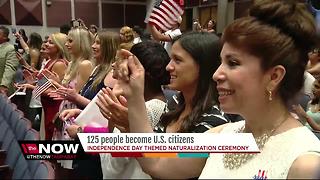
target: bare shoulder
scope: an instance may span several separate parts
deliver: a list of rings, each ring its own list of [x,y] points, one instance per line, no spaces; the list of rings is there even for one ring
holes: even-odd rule
[[[291,179],[295,178],[304,179],[319,179],[320,177],[320,171],[319,173],[320,165],[320,152],[316,153],[311,153],[305,154],[300,156],[294,161],[289,170],[288,177],[286,178]]]
[[[53,68],[60,68],[67,67],[67,66],[64,62],[60,61],[56,61],[53,66]]]
[[[90,74],[92,72],[93,68],[93,63],[89,60],[83,60],[79,65],[78,73],[79,72],[80,72],[88,74],[88,73]]]
[[[79,65],[80,68],[86,68],[91,67],[92,68],[93,67],[93,63],[89,60],[83,60]]]
[[[226,123],[226,124],[221,125],[210,129],[205,132],[207,133],[220,133],[224,127],[228,124],[230,123]]]

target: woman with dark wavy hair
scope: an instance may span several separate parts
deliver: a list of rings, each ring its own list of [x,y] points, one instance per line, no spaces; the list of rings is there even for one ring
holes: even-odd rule
[[[219,62],[217,58],[220,51],[219,37],[208,33],[191,33],[183,36],[174,43],[175,45],[171,55],[171,60],[166,69],[168,70],[171,76],[170,82],[167,87],[174,90],[181,91],[177,99],[179,103],[174,111],[168,113],[163,116],[158,126],[155,130],[157,132],[203,132],[203,122],[207,123],[208,127],[213,127],[225,123],[226,119],[212,119],[206,118],[205,122],[202,117],[204,113],[214,112],[218,113],[217,104],[217,93],[215,89],[215,84],[209,76],[215,71],[219,64]]]
[[[203,33],[192,32],[188,34],[184,34],[181,38],[175,41],[172,47],[171,55],[171,59],[166,69],[170,74],[170,81],[167,86],[171,89],[176,90],[180,92],[177,99],[179,103],[175,109],[163,115],[156,127],[152,129],[147,119],[146,109],[144,103],[143,91],[144,87],[144,69],[136,57],[133,57],[131,53],[126,51],[121,51],[128,57],[128,67],[132,73],[131,76],[122,72],[128,71],[123,67],[119,76],[125,96],[128,100],[128,111],[130,132],[147,132],[170,133],[201,133],[207,131],[208,129],[228,122],[224,117],[222,112],[217,108],[217,92],[215,88],[215,83],[210,77],[217,68],[219,64],[220,43],[218,37],[212,33],[203,32]],[[184,175],[178,174],[171,176],[175,168],[171,169],[172,173],[167,177],[162,170],[159,175],[157,170],[153,171],[153,164],[157,167],[163,167],[169,165],[172,160],[177,166],[175,159],[165,158],[139,158],[138,160],[142,168],[145,172],[153,177],[160,178],[190,178],[197,177],[197,174],[188,173]],[[139,75],[135,70],[132,64],[132,60],[139,69]]]

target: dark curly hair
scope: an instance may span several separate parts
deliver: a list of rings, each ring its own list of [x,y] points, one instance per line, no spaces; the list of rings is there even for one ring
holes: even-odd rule
[[[146,86],[151,89],[149,90],[157,91],[161,90],[161,85],[164,85],[168,84],[170,79],[170,75],[168,71],[166,71],[166,67],[170,60],[170,58],[168,54],[161,44],[157,42],[153,41],[145,41],[132,46],[132,47],[130,51],[137,57],[143,66],[145,70],[145,78]]]

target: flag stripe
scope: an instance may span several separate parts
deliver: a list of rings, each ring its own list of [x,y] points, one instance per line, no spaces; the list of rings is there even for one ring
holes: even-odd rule
[[[37,86],[39,87],[35,89],[35,93],[39,93],[45,88],[50,85],[51,85],[50,82],[48,82],[40,86]]]
[[[180,15],[177,9],[174,8],[176,7],[174,7],[167,1],[163,1],[163,4],[167,6],[167,7],[174,15],[177,20],[178,15],[179,17]]]
[[[35,93],[34,99],[35,98],[37,98],[45,91],[52,85],[51,82],[49,82],[40,87],[38,89]]]
[[[178,5],[175,1],[171,0],[167,1],[171,4],[172,4],[173,7],[174,5],[175,10],[177,10],[179,14],[179,15],[183,14],[183,10],[182,10],[181,6]]]
[[[41,85],[39,82],[34,90],[36,92],[40,90],[41,90],[42,87],[48,85],[46,84],[50,84],[50,81],[44,81],[46,82],[41,82]]]
[[[162,13],[168,14],[166,15],[170,16],[171,20],[175,22],[177,21],[176,13],[173,12],[170,8],[171,7],[169,7],[165,4],[164,4],[160,6],[162,11],[164,12]]]
[[[35,94],[41,93],[42,90],[48,86],[52,85],[49,83],[51,82],[47,82],[41,86],[38,86],[38,88],[36,88],[34,92],[37,93]]]
[[[170,16],[173,21],[176,22],[177,20],[177,11],[170,9],[172,7],[167,5],[169,4],[167,4],[163,3],[160,7],[163,12],[164,13]]]
[[[147,16],[145,22],[153,25],[163,31],[167,31],[171,29],[178,21],[178,19],[183,13],[183,6],[182,8],[183,1],[179,0],[161,0],[156,2],[148,18]]]
[[[151,17],[154,19],[158,20],[159,22],[163,22],[161,24],[167,28],[170,29],[171,26],[172,28],[172,25],[168,23],[167,24],[167,20],[166,22],[165,19],[160,16],[156,14],[151,14]]]
[[[160,22],[155,19],[150,19],[149,23],[150,23],[154,25],[158,27],[156,28],[159,28],[163,30],[164,31],[168,31],[169,29],[161,24]]]
[[[37,98],[45,91],[51,86],[49,85],[43,89],[43,91],[38,92],[40,93],[35,94],[34,98],[36,99]]]
[[[173,25],[175,22],[173,21],[174,17],[173,19],[170,15],[168,15],[166,11],[166,13],[162,13],[159,9],[154,9],[154,12],[151,14],[156,14],[163,17],[169,24]]]
[[[40,80],[39,78],[36,88],[33,90],[34,96],[34,98],[37,98],[52,85],[51,81],[49,80],[44,76],[42,76]]]

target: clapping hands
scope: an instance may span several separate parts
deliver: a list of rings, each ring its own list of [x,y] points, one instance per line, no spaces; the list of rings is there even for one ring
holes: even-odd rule
[[[96,103],[98,106],[103,116],[108,119],[110,123],[112,123],[114,127],[118,128],[121,132],[129,132],[128,112],[127,103],[126,99],[122,96],[116,97],[110,88],[103,88],[98,94],[98,99]]]

